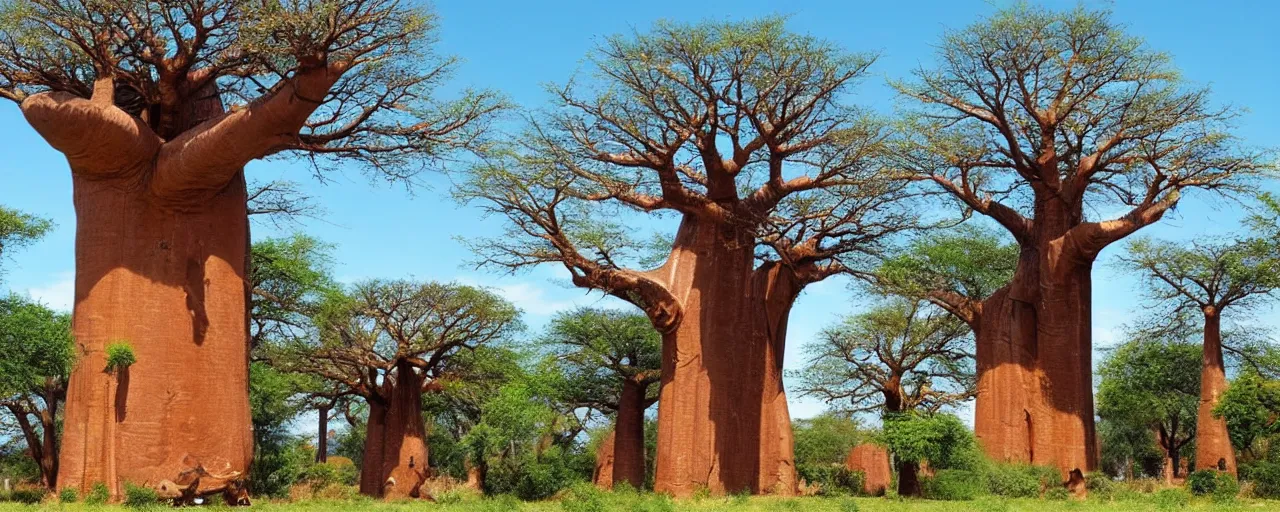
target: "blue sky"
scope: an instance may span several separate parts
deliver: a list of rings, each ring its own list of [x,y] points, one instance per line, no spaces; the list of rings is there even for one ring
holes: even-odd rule
[[[741,19],[772,14],[789,14],[789,28],[833,41],[849,50],[881,53],[871,77],[851,100],[889,114],[895,101],[885,82],[932,60],[932,47],[946,28],[960,28],[1010,2],[970,0],[901,2],[709,0],[696,1],[594,2],[580,0],[549,2],[444,0],[434,4],[441,21],[439,51],[464,59],[445,95],[467,86],[496,88],[520,106],[536,108],[546,104],[545,83],[562,83],[583,67],[584,57],[601,36],[643,29],[656,20]],[[327,185],[316,182],[304,166],[275,161],[254,163],[247,169],[252,180],[296,180],[327,210],[323,219],[306,222],[302,229],[336,245],[336,275],[345,282],[374,277],[412,277],[492,286],[523,309],[530,327],[538,330],[554,312],[574,305],[601,304],[601,298],[570,287],[563,269],[545,268],[515,276],[495,275],[467,267],[469,253],[455,238],[496,234],[500,219],[482,219],[476,210],[458,206],[447,197],[450,184],[442,177],[427,178],[427,187],[413,191],[372,181],[356,171],[334,170]],[[1280,79],[1280,32],[1275,29],[1280,7],[1269,2],[1124,1],[1084,3],[1091,7],[1110,8],[1131,33],[1145,37],[1153,48],[1171,53],[1189,81],[1212,86],[1215,100],[1249,109],[1238,121],[1238,134],[1254,146],[1280,147],[1280,103],[1274,95]],[[0,104],[0,204],[55,219],[59,226],[48,238],[6,261],[3,288],[29,294],[59,308],[69,308],[72,294],[74,223],[70,179],[65,161],[26,126],[14,104]],[[834,280],[810,287],[800,299],[789,322],[787,368],[800,366],[803,347],[820,328],[868,303],[844,281]],[[1116,341],[1117,328],[1142,310],[1135,280],[1117,274],[1108,264],[1120,248],[1105,250],[1095,271],[1094,299],[1095,346],[1106,346]],[[1176,212],[1142,234],[1181,240],[1238,229],[1239,207],[1194,193],[1186,196]],[[792,413],[799,418],[822,411],[821,403],[793,397]],[[275,230],[258,226],[255,237],[279,235]],[[1046,2],[1056,8],[1071,8],[1076,2]],[[1257,317],[1274,326],[1268,310]]]

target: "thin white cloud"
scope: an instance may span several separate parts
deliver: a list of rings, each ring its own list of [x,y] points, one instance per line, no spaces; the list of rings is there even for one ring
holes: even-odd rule
[[[74,272],[59,272],[54,280],[44,285],[28,288],[25,293],[33,299],[55,310],[71,312],[74,304],[75,288],[75,277]]]

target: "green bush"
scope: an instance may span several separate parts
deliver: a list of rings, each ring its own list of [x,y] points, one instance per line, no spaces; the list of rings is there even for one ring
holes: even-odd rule
[[[839,507],[840,512],[859,512],[859,507],[856,501],[852,499],[845,499],[840,502]]]
[[[125,369],[136,363],[136,356],[133,348],[127,341],[116,341],[109,344],[106,348],[107,372],[114,372],[120,370]]]
[[[606,512],[608,508],[605,502],[604,492],[593,485],[586,483],[579,483],[572,486],[568,492],[561,501],[561,507],[567,512]]]
[[[486,492],[491,495],[512,494],[523,500],[540,500],[548,498],[567,488],[572,484],[584,480],[572,460],[553,453],[547,453],[540,459],[530,456],[503,460],[496,464],[491,465],[485,482]]]
[[[972,500],[983,494],[985,488],[981,473],[969,470],[953,470],[946,469],[938,471],[933,477],[922,479],[922,490],[925,497],[931,499],[954,501],[962,501]]]
[[[1059,486],[1047,488],[1044,494],[1044,499],[1054,501],[1066,501],[1070,496],[1070,492],[1065,487]]]
[[[523,503],[516,497],[509,495],[503,495],[483,499],[478,508],[480,512],[520,512],[523,508]]]
[[[1106,500],[1117,498],[1117,491],[1122,488],[1107,474],[1100,472],[1093,472],[1085,475],[1085,483],[1086,489],[1090,498]]]
[[[1239,470],[1241,479],[1252,483],[1254,495],[1259,498],[1280,498],[1280,463],[1264,461],[1260,461],[1247,465],[1241,466]]]
[[[68,504],[77,502],[79,498],[78,493],[74,488],[66,488],[59,492],[59,502]]]
[[[1056,468],[1023,464],[1009,464],[993,463],[988,465],[986,470],[988,492],[998,496],[1013,498],[1028,498],[1039,497],[1043,491],[1056,485],[1060,477]]]
[[[99,505],[107,503],[110,499],[110,491],[104,482],[97,482],[92,485],[89,492],[85,495],[84,502],[91,505]]]
[[[1191,495],[1185,489],[1177,488],[1168,488],[1157,491],[1153,496],[1153,500],[1159,510],[1177,510],[1185,507],[1190,503]]]
[[[23,488],[19,489],[15,489],[6,494],[0,492],[0,502],[10,502],[26,504],[38,504],[43,500],[47,493],[46,489],[40,488]]]
[[[160,499],[156,491],[149,487],[125,483],[125,495],[124,506],[132,508],[149,508],[160,504]]]
[[[1217,501],[1233,499],[1239,493],[1239,484],[1229,473],[1208,469],[1193,471],[1186,479],[1186,485],[1192,494],[1199,496],[1212,495]]]
[[[829,464],[805,464],[797,466],[797,474],[810,485],[818,485],[818,495],[829,496],[844,496],[861,494],[865,477],[862,472],[850,470],[843,465]]]

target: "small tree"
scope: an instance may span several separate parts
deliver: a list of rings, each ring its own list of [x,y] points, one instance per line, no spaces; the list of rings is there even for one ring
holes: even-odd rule
[[[1202,350],[1199,344],[1171,336],[1151,337],[1141,332],[1134,332],[1129,340],[1111,350],[1099,366],[1098,409],[1100,417],[1130,431],[1145,429],[1153,431],[1166,459],[1165,480],[1179,476],[1180,464],[1184,451],[1197,437],[1196,413],[1199,403],[1200,375],[1198,370]]]
[[[576,405],[595,408],[615,415],[612,449],[613,469],[611,482],[596,482],[611,488],[613,484],[625,482],[638,490],[645,486],[644,412],[658,399],[656,389],[650,389],[660,380],[661,362],[661,338],[644,315],[585,308],[559,314],[552,321],[542,341],[555,361],[555,366],[565,377],[561,384],[563,401]]]
[[[509,230],[504,236],[473,243],[483,263],[512,271],[549,262],[566,268],[576,286],[603,291],[640,307],[665,338],[655,490],[686,496],[703,486],[718,494],[743,491],[795,493],[796,483],[781,365],[789,309],[805,286],[861,265],[860,257],[879,251],[891,236],[913,225],[918,217],[899,207],[905,185],[885,177],[877,160],[885,134],[881,123],[843,101],[874,60],[872,56],[847,52],[828,42],[787,31],[780,17],[745,22],[659,23],[648,32],[607,38],[591,56],[595,80],[576,80],[555,91],[555,108],[534,118],[507,154],[477,166],[458,194],[507,219]],[[646,222],[628,214],[651,218],[670,213],[680,220],[674,238],[647,239],[635,235]],[[668,255],[659,268],[637,254],[645,244]]]
[[[361,473],[360,492],[369,496],[417,497],[429,463],[422,409],[423,393],[440,388],[441,383],[452,378],[449,365],[456,354],[486,344],[502,342],[521,329],[516,308],[490,292],[465,286],[404,281],[371,281],[332,296],[323,304],[315,320],[318,337],[296,338],[270,356],[273,364],[286,371],[303,372],[325,379],[347,393],[363,398],[369,408]]]
[[[389,180],[404,180],[459,149],[477,146],[480,128],[501,103],[491,92],[468,92],[459,101],[435,102],[431,96],[456,63],[430,52],[437,20],[427,9],[391,0],[248,2],[229,0],[82,2],[75,0],[14,0],[0,3],[0,97],[16,104],[32,128],[67,159],[71,172],[77,216],[75,329],[89,364],[77,366],[68,398],[62,484],[86,493],[95,479],[160,482],[189,469],[183,461],[228,462],[233,472],[247,470],[252,444],[247,390],[246,289],[249,215],[245,165],[273,155],[299,156],[319,171],[339,163],[352,163]],[[131,339],[142,363],[132,372],[130,415],[120,424],[124,454],[120,461],[105,461],[106,419],[91,402],[113,384],[99,371],[105,342],[117,338]],[[206,433],[190,426],[220,425]]]
[[[59,449],[58,428],[59,410],[66,395],[67,382],[75,358],[70,315],[54,312],[40,304],[13,295],[0,299],[0,405],[11,413],[27,445],[27,451],[38,466],[41,483],[52,490],[57,486]]]
[[[1277,420],[1280,416],[1280,381],[1266,378],[1250,368],[1245,368],[1230,384],[1222,394],[1213,412],[1215,416],[1226,423],[1232,445],[1250,460],[1257,460],[1264,456],[1273,443],[1271,438],[1280,433],[1280,424]]]
[[[8,256],[8,251],[25,246],[43,237],[52,227],[51,221],[15,210],[0,206],[0,257]]]
[[[1263,153],[1247,149],[1231,134],[1232,111],[1212,105],[1208,91],[1181,80],[1168,55],[1149,48],[1140,38],[1126,34],[1108,13],[1078,9],[1062,12],[1019,4],[961,30],[948,32],[939,44],[937,64],[917,70],[914,79],[896,84],[904,99],[915,106],[890,152],[907,178],[929,185],[967,214],[975,211],[1000,225],[1018,245],[1019,257],[1013,278],[983,301],[984,328],[976,330],[979,380],[975,429],[982,446],[993,459],[1054,464],[1063,472],[1094,470],[1097,463],[1092,385],[1091,270],[1097,255],[1107,246],[1164,217],[1190,189],[1227,193],[1245,191],[1274,169]],[[1128,209],[1114,219],[1090,218],[1088,211],[1114,211],[1117,205]]]
[[[1128,254],[1120,256],[1122,267],[1141,273],[1145,290],[1150,300],[1173,316],[1188,313],[1199,313],[1203,319],[1203,360],[1201,365],[1200,396],[1196,432],[1196,468],[1224,469],[1235,475],[1236,461],[1226,421],[1214,415],[1213,411],[1227,387],[1221,324],[1227,309],[1244,312],[1264,304],[1280,286],[1280,246],[1267,237],[1232,241],[1194,241],[1188,244],[1142,239],[1135,240],[1128,245]]]
[[[848,412],[878,412],[885,417],[910,412],[934,413],[973,397],[974,391],[972,343],[967,325],[946,312],[922,302],[900,299],[891,300],[866,313],[847,318],[840,324],[823,331],[818,342],[807,347],[810,357],[807,367],[802,371],[800,388],[804,394],[818,397]],[[918,461],[908,457],[898,457],[899,494],[903,496],[919,496]]]

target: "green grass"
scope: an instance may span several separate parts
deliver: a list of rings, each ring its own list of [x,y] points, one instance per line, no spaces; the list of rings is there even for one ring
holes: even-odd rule
[[[519,512],[571,512],[570,508],[595,512],[613,511],[628,512],[663,512],[686,511],[723,512],[966,512],[1073,511],[1077,512],[1104,511],[1136,512],[1141,511],[1253,511],[1280,510],[1280,501],[1242,500],[1227,504],[1216,503],[1209,499],[1195,499],[1186,507],[1161,508],[1150,495],[1131,501],[1108,502],[1095,500],[1073,501],[1051,501],[1031,499],[1002,499],[987,497],[968,502],[915,500],[902,501],[890,498],[836,498],[806,497],[802,498],[744,497],[707,498],[668,502],[662,497],[604,495],[600,508],[589,506],[584,509],[556,501],[528,502],[519,503]],[[387,503],[368,501],[316,501],[296,503],[258,501],[250,510],[289,512],[321,512],[357,510],[380,511],[504,512],[513,511],[511,500],[471,499],[455,503],[441,504],[421,502]],[[81,504],[60,504],[24,505],[0,503],[0,511],[23,511],[46,510],[54,511],[119,512],[135,510],[121,506],[100,506]],[[165,507],[150,510],[169,510]]]

